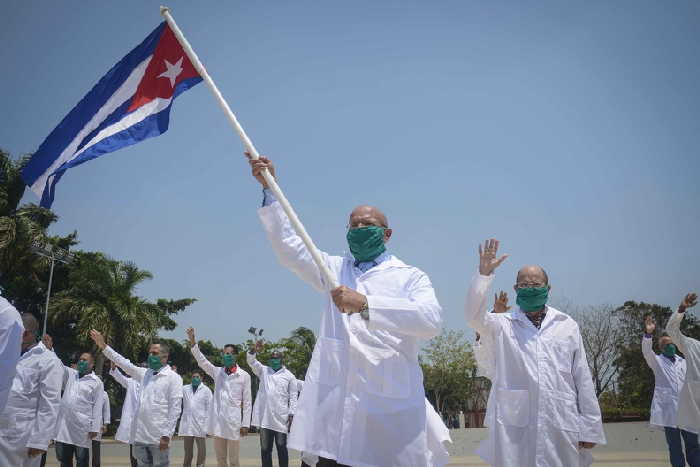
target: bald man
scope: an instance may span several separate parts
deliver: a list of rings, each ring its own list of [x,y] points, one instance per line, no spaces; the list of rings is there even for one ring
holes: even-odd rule
[[[21,355],[16,368],[16,372],[4,411],[0,415],[0,466],[27,467],[39,467],[42,455],[46,453],[49,443],[54,436],[61,403],[61,392],[64,370],[61,362],[56,355],[37,339],[39,324],[31,314],[25,313],[22,316],[24,331],[22,336]]]
[[[274,177],[274,167],[265,157],[251,162],[253,175],[263,185],[264,199],[259,215],[271,245],[281,263],[326,296],[319,334],[291,428],[288,445],[306,454],[319,456],[318,466],[346,465],[372,467],[444,465],[443,444],[430,442],[434,419],[427,416],[423,379],[418,360],[418,353],[424,341],[439,334],[442,326],[441,309],[428,276],[417,268],[408,265],[386,251],[386,246],[392,235],[388,220],[379,209],[369,206],[356,207],[349,215],[346,237],[349,251],[345,256],[332,256],[322,252],[323,260],[341,285],[330,291],[310,253],[293,229],[287,216],[268,188],[261,171],[267,168]]]
[[[519,270],[514,287],[517,297],[518,309],[507,313],[487,313],[487,299],[495,270],[508,256],[497,257],[498,241],[492,239],[479,246],[479,271],[472,281],[467,297],[465,313],[469,325],[491,341],[493,356],[491,373],[492,391],[487,412],[495,415],[488,425],[488,436],[476,452],[490,465],[508,467],[560,466],[574,467],[591,465],[592,459],[589,450],[597,444],[606,443],[600,410],[593,385],[580,332],[577,323],[567,315],[546,304],[551,287],[547,273],[539,266],[526,266]]]

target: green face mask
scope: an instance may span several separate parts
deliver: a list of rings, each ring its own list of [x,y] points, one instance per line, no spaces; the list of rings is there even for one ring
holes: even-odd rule
[[[148,360],[148,364],[149,368],[155,371],[157,371],[163,366],[161,360],[160,356],[154,355],[149,355]]]
[[[348,231],[346,236],[350,250],[355,259],[360,262],[372,261],[386,250],[385,245],[383,240],[384,236],[385,228],[376,226],[366,226],[368,227],[353,228]]]
[[[192,377],[191,383],[194,388],[196,389],[199,385],[201,383],[201,379],[198,377]]]
[[[517,290],[517,298],[516,303],[524,312],[537,312],[547,303],[549,288],[545,286],[546,287],[533,287],[521,288]]]
[[[222,358],[223,363],[226,368],[231,368],[235,363],[235,359],[233,355],[231,354],[224,354],[223,353]]]
[[[87,361],[83,360],[79,360],[77,363],[77,369],[80,375],[85,375],[88,371],[89,365]]]
[[[270,366],[273,370],[277,371],[282,367],[281,360],[280,358],[270,358],[268,361],[268,366]]]
[[[671,343],[666,345],[663,350],[663,354],[668,357],[673,357],[677,353],[677,349],[676,345]]]

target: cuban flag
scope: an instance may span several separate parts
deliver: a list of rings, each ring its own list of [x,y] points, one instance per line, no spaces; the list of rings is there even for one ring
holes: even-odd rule
[[[49,209],[54,199],[56,185],[66,170],[100,156],[164,133],[168,128],[170,111],[173,99],[202,80],[167,23],[163,22],[140,44],[115,65],[70,112],[49,135],[34,154],[22,172],[23,180],[41,199],[40,205]]]

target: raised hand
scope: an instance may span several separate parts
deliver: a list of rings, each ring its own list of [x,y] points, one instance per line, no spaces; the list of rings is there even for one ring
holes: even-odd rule
[[[479,246],[479,255],[480,259],[479,266],[480,275],[487,276],[491,275],[496,268],[508,257],[508,255],[504,255],[499,258],[496,258],[500,241],[494,239],[490,239],[485,241],[483,249],[481,243]]]
[[[261,340],[256,340],[255,343],[254,349],[255,353],[259,353],[262,352],[263,348],[263,341]]]
[[[649,315],[645,317],[644,327],[645,325],[645,333],[651,336],[654,332],[656,327],[656,323],[651,315]]]
[[[697,305],[697,294],[695,293],[690,293],[685,296],[680,305],[678,310],[680,313],[684,313],[688,308],[691,308]]]
[[[252,174],[256,179],[264,188],[268,188],[268,185],[264,178],[262,174],[265,169],[267,169],[272,177],[275,178],[275,169],[273,164],[267,157],[263,156],[256,160],[252,159],[252,157],[250,153],[246,151],[245,154],[248,159],[250,165],[252,169]]]
[[[192,347],[197,344],[196,343],[195,335],[195,331],[192,327],[188,327],[186,330],[186,335],[187,333],[188,340],[190,347]]]
[[[508,296],[506,292],[500,290],[500,294],[495,294],[494,313],[502,313],[506,312],[511,308],[508,304]]]
[[[100,350],[104,350],[106,347],[106,345],[104,337],[100,332],[94,329],[93,329],[89,332],[90,338],[94,341],[96,345]]]
[[[47,349],[49,350],[53,350],[53,341],[50,335],[46,334],[44,334],[42,338],[42,342]]]

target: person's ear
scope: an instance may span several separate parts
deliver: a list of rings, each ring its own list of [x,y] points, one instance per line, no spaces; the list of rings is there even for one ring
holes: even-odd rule
[[[548,284],[547,286],[548,290],[548,292],[551,291],[551,285]]]
[[[383,240],[385,243],[388,242],[391,237],[393,230],[388,228],[387,227],[384,231],[384,238]]]
[[[518,289],[516,284],[515,286],[514,284],[513,289],[517,295],[517,293]]]

